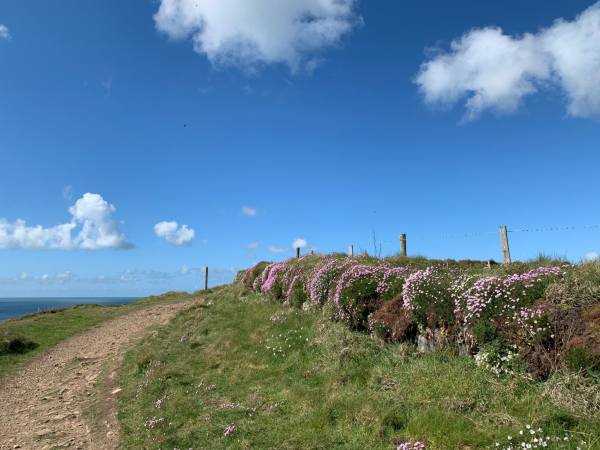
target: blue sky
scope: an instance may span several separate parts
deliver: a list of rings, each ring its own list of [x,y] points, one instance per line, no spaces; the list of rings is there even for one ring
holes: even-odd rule
[[[133,2],[65,0],[57,3],[3,0],[0,9],[0,296],[57,295],[137,295],[200,288],[202,266],[211,267],[211,283],[219,283],[260,259],[277,260],[290,256],[293,239],[301,238],[320,252],[343,251],[349,244],[371,252],[373,232],[385,255],[398,251],[398,233],[408,233],[409,253],[439,258],[501,258],[497,226],[509,225],[513,258],[526,259],[543,252],[577,260],[600,249],[600,228],[586,227],[600,224],[599,199],[600,81],[597,68],[600,52],[600,11],[592,1],[448,1],[415,2],[343,0],[335,9],[319,9],[313,0],[274,3],[270,0],[254,0],[263,12],[242,10],[251,2],[197,0],[197,9],[186,10],[186,0]],[[178,229],[170,234],[154,230],[158,223],[175,221]],[[574,230],[519,232],[517,230],[574,225]],[[58,225],[72,226],[68,240],[56,241]],[[567,33],[575,38],[566,52],[558,47]],[[298,26],[297,10],[311,17],[310,24]],[[176,234],[183,224],[193,233]]]

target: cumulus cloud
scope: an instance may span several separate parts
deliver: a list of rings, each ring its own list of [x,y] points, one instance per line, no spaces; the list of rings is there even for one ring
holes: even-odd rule
[[[585,262],[592,262],[599,261],[600,259],[600,254],[599,254],[596,252],[590,252],[583,256],[584,263]]]
[[[119,229],[118,223],[114,220],[113,215],[116,211],[116,208],[105,200],[98,194],[86,193],[79,199],[76,202],[69,210],[73,217],[73,222],[82,226],[81,230],[75,241],[75,245],[80,248],[86,249],[117,248],[127,248],[132,246],[127,241],[126,237]]]
[[[245,206],[243,206],[241,211],[244,216],[253,217],[257,215],[257,209]]]
[[[423,63],[415,81],[424,96],[426,102],[433,105],[452,106],[459,102],[465,101],[465,120],[473,120],[486,110],[504,113],[516,112],[526,96],[558,88],[565,96],[568,114],[574,117],[595,118],[600,116],[600,28],[600,1],[586,10],[572,21],[560,19],[548,28],[518,36],[505,35],[500,28],[490,27],[472,30],[452,42],[449,51],[440,53]]]
[[[66,250],[79,249],[87,249],[92,250],[108,248],[119,249],[131,248],[132,246],[121,231],[113,216],[116,211],[115,207],[106,201],[98,194],[86,193],[69,208],[69,212],[72,216],[70,222],[47,228],[40,226],[28,226],[24,220],[18,219],[12,223],[0,218],[0,249],[12,248],[35,249],[62,249]]]
[[[302,238],[298,238],[293,241],[292,246],[294,248],[303,248],[307,247],[308,244],[306,240]]]
[[[7,40],[11,39],[11,36],[8,28],[4,25],[0,24],[0,39]]]
[[[195,231],[186,225],[179,226],[177,222],[173,221],[163,221],[156,224],[154,227],[155,234],[159,237],[164,239],[173,246],[190,246],[195,236]]]
[[[318,60],[318,53],[324,49],[336,44],[361,21],[355,14],[356,0],[218,0],[161,0],[159,9],[154,18],[157,29],[174,39],[191,39],[197,53],[205,55],[213,65],[251,67],[261,64],[282,63],[287,64],[293,72],[300,70],[310,70]]]

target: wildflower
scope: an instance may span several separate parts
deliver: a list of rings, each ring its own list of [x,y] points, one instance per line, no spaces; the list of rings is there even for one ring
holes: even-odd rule
[[[232,434],[237,430],[236,426],[232,424],[233,425],[230,425],[225,428],[223,433],[224,437],[226,437]]]

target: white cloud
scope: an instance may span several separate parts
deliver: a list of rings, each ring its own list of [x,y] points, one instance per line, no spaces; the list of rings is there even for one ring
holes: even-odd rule
[[[190,271],[190,270],[188,266],[184,264],[185,265],[182,265],[180,269],[180,273],[183,275],[187,275]]]
[[[241,211],[244,216],[253,217],[257,215],[257,209],[245,206],[243,206]]]
[[[551,26],[536,33],[513,36],[504,34],[501,29],[491,27],[472,30],[452,42],[448,52],[441,53],[422,64],[416,81],[427,103],[435,105],[451,106],[465,99],[465,120],[473,120],[486,110],[509,114],[517,110],[526,96],[542,91],[558,87],[565,95],[570,116],[591,118],[600,116],[600,28],[600,1],[586,10],[573,21],[559,19]]]
[[[600,259],[600,254],[599,254],[596,252],[590,252],[583,256],[584,263],[585,262],[590,262],[599,261]]]
[[[177,222],[173,221],[163,221],[156,224],[154,227],[155,234],[159,237],[164,239],[173,246],[190,246],[195,236],[195,231],[186,225],[179,226]]]
[[[106,201],[99,194],[85,193],[69,210],[75,223],[79,224],[83,227],[75,240],[76,247],[84,249],[121,248],[128,248],[132,246],[127,241],[126,236],[120,232],[118,224],[112,217],[116,210],[114,206]]]
[[[248,249],[257,249],[259,246],[259,242],[257,241],[256,241],[249,243],[247,246]]]
[[[47,228],[40,226],[28,226],[24,220],[18,218],[13,224],[0,218],[0,249],[12,248],[35,249],[86,249],[93,250],[107,248],[123,249],[132,247],[125,235],[121,233],[118,224],[112,217],[116,210],[114,206],[105,201],[99,194],[86,193],[68,210],[72,216],[70,222]]]
[[[273,246],[269,246],[267,247],[268,251],[269,251],[273,253],[284,253],[288,251],[288,248],[282,247]]]
[[[9,40],[11,39],[11,36],[8,28],[4,25],[0,24],[0,39]]]
[[[166,0],[161,0],[159,9],[154,18],[157,29],[174,39],[191,38],[196,52],[205,55],[213,65],[226,66],[254,67],[261,64],[282,63],[287,64],[293,72],[310,69],[318,59],[318,53],[327,47],[334,45],[361,20],[354,13],[356,0]]]
[[[298,238],[294,240],[292,244],[292,248],[303,248],[307,247],[308,244],[306,240],[302,238]]]

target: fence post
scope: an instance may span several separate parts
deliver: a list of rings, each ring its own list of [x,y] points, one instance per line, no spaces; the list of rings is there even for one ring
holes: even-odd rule
[[[401,234],[400,237],[400,256],[406,257],[407,255],[407,239],[406,234]]]
[[[348,248],[348,255],[351,257],[353,257],[353,245],[349,245]]]
[[[205,291],[208,290],[208,266],[205,266],[204,286],[204,289]]]
[[[296,258],[300,258],[300,255],[301,251],[300,247],[296,247]]]
[[[500,227],[500,237],[503,256],[503,260],[504,264],[510,264],[511,262],[510,249],[509,250],[508,232],[507,227],[503,225],[503,226]]]

